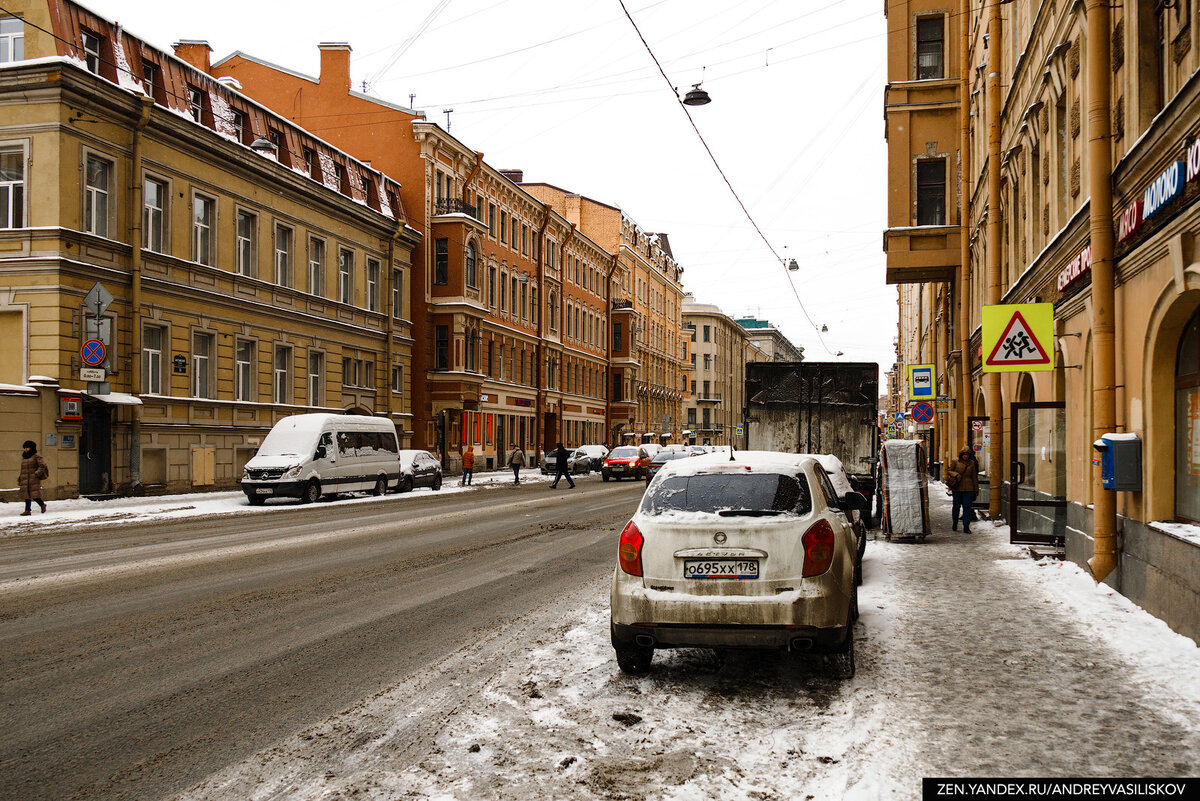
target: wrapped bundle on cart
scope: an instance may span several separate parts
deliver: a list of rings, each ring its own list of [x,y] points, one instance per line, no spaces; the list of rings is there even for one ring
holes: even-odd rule
[[[928,505],[927,465],[924,444],[921,440],[886,440],[881,448],[881,467],[883,490],[883,529],[886,539],[890,541],[893,536],[911,536],[922,542],[930,532]]]

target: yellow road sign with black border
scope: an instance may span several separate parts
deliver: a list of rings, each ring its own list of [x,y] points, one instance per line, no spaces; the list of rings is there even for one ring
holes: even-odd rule
[[[1053,303],[1031,303],[982,306],[982,372],[1021,372],[1054,370]]]

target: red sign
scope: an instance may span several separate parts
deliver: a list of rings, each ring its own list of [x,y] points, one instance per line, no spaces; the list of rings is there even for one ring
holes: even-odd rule
[[[1059,273],[1057,284],[1059,291],[1063,290],[1091,269],[1092,253],[1090,243]]]
[[[1135,200],[1122,214],[1118,222],[1118,242],[1123,241],[1134,234],[1141,227],[1142,221],[1142,200]]]

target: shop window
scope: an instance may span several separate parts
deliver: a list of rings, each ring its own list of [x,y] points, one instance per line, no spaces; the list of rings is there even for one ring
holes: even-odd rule
[[[1177,520],[1200,524],[1200,307],[1185,326],[1178,348],[1175,377],[1175,516]]]

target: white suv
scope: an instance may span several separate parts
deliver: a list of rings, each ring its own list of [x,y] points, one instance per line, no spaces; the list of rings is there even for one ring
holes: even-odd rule
[[[689,647],[775,648],[824,654],[836,672],[847,679],[854,671],[852,627],[858,613],[855,581],[856,541],[845,511],[866,506],[858,492],[838,497],[820,464],[811,456],[766,452],[740,452],[731,457],[723,452],[666,463],[648,487],[638,510],[621,534],[611,590],[611,636],[620,669],[630,674],[648,671],[655,649]]]

